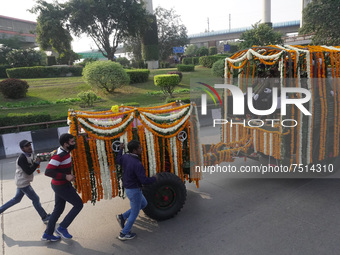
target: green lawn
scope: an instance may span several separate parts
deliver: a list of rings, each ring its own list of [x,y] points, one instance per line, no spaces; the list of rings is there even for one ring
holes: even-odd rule
[[[18,99],[14,100],[5,98],[0,94],[0,116],[6,116],[11,113],[48,113],[52,116],[66,116],[69,108],[90,110],[85,108],[81,108],[79,102],[75,103],[56,104],[36,105],[30,106],[29,104],[35,104],[44,101],[54,102],[61,99],[72,98],[76,98],[78,93],[82,91],[86,91],[92,88],[83,81],[82,77],[64,77],[60,78],[32,79],[23,79],[28,82],[29,86],[27,97],[23,99]],[[143,107],[164,104],[166,99],[165,95],[147,95],[147,92],[157,91],[161,90],[154,85],[153,79],[154,75],[163,74],[178,69],[173,68],[169,69],[163,69],[151,70],[148,82],[144,83],[129,85],[116,90],[113,94],[107,94],[102,91],[94,90],[101,98],[100,102],[96,102],[92,110],[101,110],[110,109],[112,105],[116,105],[136,103]],[[186,88],[189,89],[191,79],[197,80],[214,78],[211,69],[205,68],[197,65],[194,72],[184,72],[182,81],[176,89]],[[19,108],[6,108],[7,103],[14,104],[21,103],[24,105]],[[178,94],[174,94],[174,97],[179,98],[189,97],[189,92],[183,93]]]

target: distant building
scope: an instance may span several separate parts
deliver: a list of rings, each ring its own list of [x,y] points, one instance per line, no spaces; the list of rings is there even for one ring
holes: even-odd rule
[[[25,44],[26,47],[37,47],[35,29],[36,31],[37,22],[28,21],[15,18],[8,17],[0,15],[0,39],[5,38],[9,38],[15,36],[21,36],[22,39]]]

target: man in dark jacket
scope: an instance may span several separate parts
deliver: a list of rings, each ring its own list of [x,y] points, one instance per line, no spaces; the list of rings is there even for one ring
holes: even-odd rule
[[[4,211],[13,206],[21,201],[25,194],[32,202],[34,207],[40,216],[42,220],[46,225],[50,217],[42,207],[40,201],[39,197],[34,190],[30,184],[33,180],[34,174],[40,163],[40,158],[34,158],[32,146],[30,142],[26,140],[22,140],[19,145],[23,153],[17,158],[16,163],[15,182],[17,186],[17,191],[15,197],[0,207],[0,213],[4,212]]]
[[[142,185],[151,184],[156,181],[156,177],[146,177],[144,168],[141,162],[137,156],[141,155],[142,149],[140,143],[137,141],[133,140],[128,143],[128,147],[129,153],[122,155],[124,146],[124,144],[120,144],[120,150],[115,161],[122,166],[123,170],[123,185],[125,189],[126,194],[130,201],[131,208],[124,213],[116,216],[118,222],[122,229],[118,237],[121,240],[127,240],[135,238],[136,234],[130,231],[141,209],[146,208],[147,202],[142,192],[141,187]]]

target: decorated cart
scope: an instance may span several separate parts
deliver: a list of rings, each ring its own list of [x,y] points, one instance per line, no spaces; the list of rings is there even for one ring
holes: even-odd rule
[[[194,182],[198,187],[201,174],[192,171],[190,163],[190,157],[201,162],[203,158],[201,150],[191,148],[200,148],[198,136],[199,130],[196,105],[176,102],[161,106],[145,108],[137,108],[125,106],[114,106],[111,110],[99,112],[69,111],[69,117],[70,133],[76,137],[77,147],[72,153],[75,177],[75,185],[82,198],[83,202],[91,201],[93,203],[102,199],[110,199],[117,196],[124,197],[124,191],[122,184],[122,169],[115,161],[119,148],[120,143],[124,143],[127,151],[127,143],[133,139],[140,141],[142,149],[141,161],[146,171],[147,176],[159,175],[157,183],[153,185],[145,187],[143,191],[148,201],[148,206],[144,210],[146,214],[153,218],[161,220],[169,218],[176,214],[183,207],[186,197],[185,181]]]
[[[158,220],[168,219],[178,213],[185,203],[186,193],[184,182],[194,182],[198,188],[201,175],[194,166],[213,165],[223,162],[231,162],[238,156],[247,157],[265,162],[267,164],[283,164],[290,165],[294,163],[308,166],[321,162],[333,165],[335,160],[339,165],[340,131],[340,47],[312,46],[282,46],[273,45],[262,47],[255,47],[237,52],[233,57],[225,59],[225,84],[234,84],[244,95],[244,100],[234,102],[230,90],[224,89],[223,94],[224,101],[222,110],[221,141],[216,144],[200,144],[198,113],[195,104],[183,104],[178,102],[156,107],[138,108],[123,106],[114,106],[111,110],[99,112],[69,111],[70,133],[77,138],[77,147],[72,153],[76,179],[75,185],[84,202],[90,201],[94,203],[102,199],[110,199],[117,196],[124,197],[124,191],[122,184],[122,170],[115,161],[120,143],[126,144],[133,139],[139,140],[142,147],[141,161],[145,168],[147,176],[159,175],[158,181],[154,185],[144,187],[143,191],[148,201],[148,206],[143,210],[147,215]],[[295,89],[303,89],[311,98],[300,105],[288,104],[283,115],[279,100],[302,99],[303,95]],[[249,109],[249,105],[258,110],[274,109],[266,115],[258,115]],[[245,104],[245,111],[240,115],[233,114],[235,108],[240,107],[240,102]],[[295,88],[294,93],[284,94],[285,88]],[[304,107],[310,115],[302,111]],[[287,122],[294,123],[287,126]]]
[[[263,47],[254,47],[240,51],[225,60],[225,83],[235,85],[244,93],[245,101],[249,105],[249,101],[255,109],[271,109],[275,96],[273,92],[278,93],[277,108],[271,114],[259,116],[253,113],[247,107],[243,116],[233,114],[233,98],[230,90],[224,89],[223,120],[221,142],[217,144],[203,146],[205,165],[211,165],[226,161],[230,162],[237,156],[247,156],[271,164],[284,164],[289,165],[293,163],[309,166],[320,162],[327,163],[333,168],[332,163],[336,160],[339,165],[340,131],[340,47],[320,46],[284,46],[272,45]],[[311,96],[308,102],[302,105],[311,115],[304,114],[296,105],[288,104],[285,116],[280,108],[280,99],[300,99],[304,96],[300,93],[287,93],[285,98],[280,98],[280,93],[284,88],[301,88],[307,90]],[[246,95],[251,92],[250,97]],[[328,169],[330,173],[333,169]]]

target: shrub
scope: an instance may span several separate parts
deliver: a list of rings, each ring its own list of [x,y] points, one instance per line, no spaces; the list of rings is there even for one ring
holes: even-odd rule
[[[46,113],[37,114],[27,113],[9,113],[8,115],[3,117],[2,115],[0,118],[0,126],[9,126],[20,125],[30,123],[35,123],[51,121],[51,117],[50,114]]]
[[[0,65],[9,65],[9,64],[6,58],[8,53],[13,49],[9,47],[4,45],[3,43],[1,46],[0,44]]]
[[[194,71],[195,67],[194,65],[190,65],[178,64],[177,67],[178,71],[185,72],[189,72]]]
[[[166,74],[177,74],[179,76],[180,80],[179,82],[183,81],[182,80],[183,75],[182,72],[178,71],[170,71]]]
[[[183,64],[187,65],[192,64],[192,57],[186,57],[182,59],[182,64]]]
[[[182,64],[189,65],[193,64],[194,65],[198,65],[199,63],[199,57],[185,57],[184,59],[183,57]]]
[[[149,91],[144,94],[151,96],[158,95],[159,95],[163,93],[162,91]],[[179,90],[175,90],[174,89],[173,94],[177,93],[179,94],[183,93],[187,93],[190,92],[190,89],[177,89]]]
[[[166,99],[166,103],[170,103],[178,101],[180,101],[184,103],[190,103],[191,101],[190,97],[185,97],[183,98],[168,98]]]
[[[116,62],[120,64],[124,67],[129,67],[130,63],[130,61],[125,57],[120,57],[116,59]]]
[[[83,77],[86,82],[92,86],[96,86],[102,89],[104,89],[109,93],[113,93],[115,89],[119,88],[125,85],[128,85],[130,81],[129,75],[127,73],[120,64],[110,61],[98,61],[87,64],[83,71]]]
[[[64,103],[68,104],[81,101],[82,100],[78,97],[79,98],[65,98],[59,99],[54,102],[57,104],[64,104]]]
[[[212,71],[213,75],[219,77],[224,78],[224,72],[225,60],[221,59],[217,61],[213,64],[212,69]]]
[[[198,65],[199,63],[199,57],[193,57],[192,60],[192,64],[194,65]]]
[[[14,67],[25,67],[30,66],[41,65],[42,57],[41,53],[31,48],[32,49],[15,49],[8,53],[7,56],[7,60],[10,65]]]
[[[212,68],[212,65],[217,61],[221,59],[225,59],[225,56],[221,56],[216,55],[212,56],[204,56],[199,58],[199,62],[200,64],[201,65],[208,68]]]
[[[12,67],[5,65],[0,65],[0,78],[7,78],[6,68],[7,69]]]
[[[54,56],[47,56],[47,65],[49,66],[56,65],[56,57]]]
[[[48,78],[55,77],[76,76],[81,76],[83,68],[82,67],[64,66],[36,66],[34,67],[24,67],[7,69],[6,72],[8,77],[11,78]]]
[[[215,46],[211,47],[209,47],[209,55],[213,55],[217,54],[217,47]]]
[[[7,79],[0,82],[0,90],[1,92],[4,96],[5,97],[14,99],[26,97],[26,94],[29,86],[26,81],[21,80],[17,79]]]
[[[29,113],[8,113],[8,115],[6,116],[1,116],[0,119],[0,127],[9,126],[24,125],[28,123],[36,123],[47,122],[52,120],[50,114],[46,113],[35,114]],[[46,128],[46,125],[36,125],[38,126],[21,127],[20,130],[21,131],[33,130]],[[0,134],[7,133],[18,132],[17,128],[10,128],[6,129],[0,129]],[[61,124],[58,125],[61,126],[65,126],[66,122],[67,116],[63,116],[63,117],[58,119],[65,119],[65,123]],[[52,119],[55,120],[57,119]]]
[[[139,107],[140,105],[140,103],[136,102],[128,102],[123,104],[126,106],[130,106]]]
[[[128,69],[130,70],[125,70],[129,76],[130,80],[130,84],[138,83],[142,83],[147,82],[149,78],[150,70],[146,69]]]
[[[92,91],[90,90],[88,91],[84,91],[77,94],[78,98],[80,98],[81,102],[85,105],[88,106],[93,106],[93,103],[98,99],[97,95]]]
[[[160,68],[169,68],[170,67],[170,63],[168,62],[162,62],[164,61],[160,62]]]
[[[179,75],[175,74],[166,74],[164,75],[155,75],[154,77],[154,81],[155,85],[160,87],[164,94],[169,94],[170,98],[171,97],[175,87],[179,84],[180,80]]]

